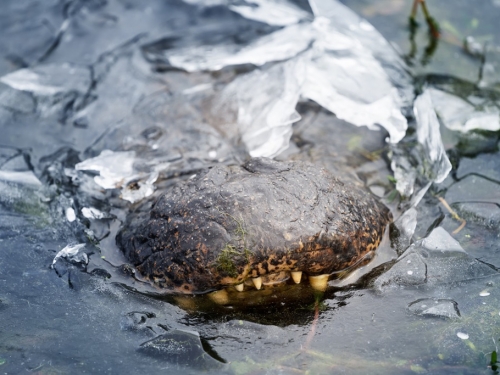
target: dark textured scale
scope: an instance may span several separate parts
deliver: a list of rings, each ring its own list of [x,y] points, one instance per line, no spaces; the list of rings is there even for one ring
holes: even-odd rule
[[[371,194],[350,183],[340,181],[324,170],[310,164],[295,162],[280,162],[262,158],[251,160],[242,166],[217,166],[199,173],[195,178],[177,186],[162,195],[153,206],[149,219],[138,223],[132,221],[117,237],[118,245],[142,275],[152,281],[162,280],[162,285],[180,292],[195,293],[204,292],[239,283],[247,278],[285,271],[303,271],[310,275],[328,274],[353,266],[369,252],[377,247],[391,216],[387,208]]]

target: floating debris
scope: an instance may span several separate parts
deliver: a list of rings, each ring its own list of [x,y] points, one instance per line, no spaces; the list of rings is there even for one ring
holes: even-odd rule
[[[81,211],[84,217],[91,219],[102,219],[108,217],[108,215],[93,207],[85,207],[81,209]]]
[[[60,258],[64,258],[72,263],[79,263],[88,264],[88,257],[86,253],[79,250],[84,248],[87,244],[81,243],[74,245],[69,245],[64,248],[60,251],[57,254],[54,258],[52,264],[52,269],[56,263]]]
[[[135,158],[135,151],[117,152],[107,150],[103,150],[99,156],[91,158],[77,164],[74,169],[78,170],[95,171],[99,172],[99,176],[94,176],[94,181],[100,186],[106,189],[113,189],[121,187],[125,180],[130,179],[135,174],[133,166]]]
[[[76,216],[75,212],[73,208],[69,207],[70,208],[67,208],[65,212],[66,218],[68,221],[69,222],[74,222],[76,220]]]
[[[409,311],[416,315],[423,316],[442,318],[455,319],[460,319],[461,317],[457,302],[453,300],[449,299],[429,299],[425,298],[423,299],[419,299],[409,304],[408,307]]]
[[[40,181],[32,171],[14,171],[0,170],[0,180],[29,185],[36,186],[40,186],[42,185]]]

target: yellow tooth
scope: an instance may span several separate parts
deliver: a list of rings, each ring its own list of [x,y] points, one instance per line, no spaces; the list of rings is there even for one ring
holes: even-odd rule
[[[299,284],[301,280],[302,272],[303,271],[292,271],[291,274],[293,281],[297,284]]]
[[[254,285],[257,290],[260,290],[262,286],[262,278],[260,277],[255,277],[257,278],[252,278],[252,281]]]
[[[244,289],[244,284],[242,283],[234,286],[237,291],[242,292]]]
[[[329,275],[325,274],[324,275],[314,276],[309,276],[309,281],[312,288],[318,291],[325,291],[328,285],[328,281]]]
[[[226,290],[224,289],[222,290],[215,291],[213,292],[208,294],[208,297],[214,302],[220,305],[225,305],[229,303],[229,296]]]

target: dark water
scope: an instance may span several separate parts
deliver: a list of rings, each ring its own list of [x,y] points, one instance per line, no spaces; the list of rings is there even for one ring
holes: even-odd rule
[[[93,188],[91,175],[79,174],[77,180],[70,178],[76,164],[107,149],[118,151],[133,150],[147,159],[169,163],[170,171],[162,175],[157,185],[164,189],[214,162],[239,163],[245,156],[241,149],[205,123],[202,114],[207,104],[203,95],[186,98],[175,93],[202,83],[224,84],[246,69],[225,69],[219,73],[190,73],[168,69],[146,58],[160,39],[175,46],[231,42],[245,44],[276,28],[244,18],[221,6],[203,9],[178,1],[16,1],[6,1],[0,12],[0,75],[40,64],[70,64],[56,71],[69,89],[47,99],[0,85],[0,171],[25,172],[26,183],[11,182],[5,173],[0,181],[0,372],[5,374],[126,373],[328,374],[336,373],[371,374],[491,374],[490,353],[500,345],[500,187],[499,132],[481,131],[464,134],[442,128],[443,139],[454,168],[444,183],[432,186],[419,205],[414,242],[440,227],[450,234],[462,224],[437,199],[442,196],[467,224],[454,237],[468,254],[437,255],[418,243],[404,260],[390,269],[397,255],[387,240],[366,275],[353,284],[333,282],[325,294],[318,297],[307,284],[283,286],[262,291],[230,292],[231,304],[222,307],[205,297],[162,296],[118,266],[125,262],[113,239],[128,211],[148,209],[140,203],[130,204],[120,199],[117,191]],[[499,75],[483,70],[486,62],[497,67],[500,60],[499,2],[441,1],[427,4],[443,32],[433,52],[421,11],[413,42],[408,30],[409,2],[386,0],[343,2],[372,22],[406,59],[417,84],[447,89],[473,100],[485,100],[499,106]],[[355,173],[377,192],[381,190],[396,215],[401,209],[389,194],[393,189],[384,140],[387,134],[351,126],[310,102],[297,107],[303,119],[295,125],[291,150],[281,157],[313,161],[339,173]],[[55,255],[69,244],[86,243],[88,267],[59,260],[52,266]],[[469,36],[492,47],[485,56],[472,56],[463,50],[462,40]],[[83,207],[94,207],[108,214],[103,220],[91,220],[80,214]],[[73,208],[78,217],[68,222],[66,208]],[[159,129],[159,150],[149,148]],[[411,264],[411,276],[401,264]],[[217,161],[207,155],[216,149]],[[437,243],[442,247],[446,237],[439,237]]]

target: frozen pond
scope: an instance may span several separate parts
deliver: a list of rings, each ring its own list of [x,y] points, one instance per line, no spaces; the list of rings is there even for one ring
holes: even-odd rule
[[[179,0],[3,1],[0,23],[0,374],[124,373],[303,374],[493,374],[491,358],[500,345],[500,33],[500,4],[497,0],[440,2],[429,2],[428,7],[440,26],[440,38],[432,39],[420,9],[415,30],[408,31],[409,3],[404,1],[322,0]],[[296,285],[291,281],[257,290],[248,284],[242,293],[229,286],[222,299],[209,295],[174,295],[145,282],[116,245],[115,237],[124,223],[136,217],[146,217],[155,198],[179,182],[193,178],[202,168],[243,163],[250,156],[309,162],[368,189],[382,199],[395,218],[373,260],[350,274],[331,279],[325,292],[314,291],[306,281]]]

